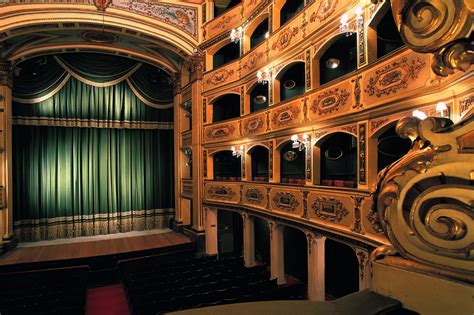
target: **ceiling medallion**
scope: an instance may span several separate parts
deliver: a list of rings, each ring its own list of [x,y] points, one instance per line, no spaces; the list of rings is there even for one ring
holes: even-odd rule
[[[83,39],[86,41],[95,43],[104,44],[109,44],[117,42],[119,38],[114,34],[106,32],[100,31],[86,31],[81,34]]]
[[[113,0],[94,0],[94,3],[98,10],[101,11],[105,11],[108,7],[112,1]]]

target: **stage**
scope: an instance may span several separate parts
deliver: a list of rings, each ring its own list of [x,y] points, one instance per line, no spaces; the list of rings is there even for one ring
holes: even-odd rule
[[[116,269],[117,261],[153,255],[176,253],[192,253],[193,246],[191,240],[185,236],[167,229],[147,231],[123,233],[100,236],[75,238],[71,239],[61,239],[31,243],[20,243],[18,247],[0,257],[0,273],[51,268],[82,265],[88,265],[93,272]]]

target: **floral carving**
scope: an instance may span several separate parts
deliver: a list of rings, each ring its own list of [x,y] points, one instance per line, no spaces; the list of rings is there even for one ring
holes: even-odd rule
[[[460,100],[459,105],[459,111],[462,115],[463,114],[469,110],[472,106],[474,102],[474,95],[472,95]]]
[[[229,187],[225,186],[211,186],[208,190],[208,192],[209,196],[218,199],[227,200],[231,200],[235,197],[236,193]]]
[[[371,121],[371,130],[372,132],[376,130],[381,126],[387,122],[388,120],[388,118],[382,118],[377,120]]]
[[[312,14],[310,18],[310,22],[315,22],[317,18],[320,22],[324,22],[327,18],[333,14],[337,6],[338,2],[338,0],[321,0],[319,4],[318,9]]]
[[[376,209],[372,209],[368,212],[367,217],[368,221],[370,222],[375,232],[379,233],[383,233],[383,229],[381,225],[379,217],[377,212]]]
[[[299,205],[299,203],[293,194],[288,192],[277,192],[273,198],[273,200],[275,207],[281,210],[292,212],[294,212]]]
[[[272,116],[272,123],[279,127],[288,125],[289,124],[299,115],[300,111],[301,110],[297,107],[293,106],[285,106],[275,111]]]
[[[248,70],[252,70],[253,69],[257,66],[259,59],[261,59],[264,55],[264,53],[262,52],[254,52],[250,54],[248,59],[247,60],[243,65],[243,68]]]
[[[320,94],[313,103],[310,109],[314,113],[318,112],[319,115],[329,114],[340,109],[341,106],[345,104],[350,94],[347,90],[343,89],[335,88],[336,89],[326,91]]]
[[[401,89],[407,89],[409,80],[414,80],[418,78],[418,75],[425,65],[424,61],[417,58],[413,58],[410,63],[406,57],[405,57],[399,61],[394,62],[376,71],[375,76],[370,78],[369,82],[365,90],[370,96],[375,95],[380,98],[383,95],[389,95],[397,92]]]
[[[260,204],[262,201],[263,200],[263,196],[259,189],[253,188],[249,188],[245,193],[245,197],[247,201],[248,202],[254,204]]]
[[[231,16],[229,15],[224,15],[218,23],[211,28],[213,30],[220,29],[224,29],[228,23],[229,24],[237,15],[235,14]]]
[[[219,140],[223,139],[234,133],[236,129],[233,125],[222,125],[215,127],[208,130],[206,134],[208,139]]]
[[[293,37],[298,33],[299,29],[298,27],[293,27],[295,28],[287,28],[280,32],[277,41],[273,43],[272,48],[274,50],[278,50],[280,51],[288,47]]]
[[[212,75],[206,82],[209,84],[216,85],[220,84],[224,82],[231,76],[234,74],[234,70],[233,69],[229,70],[225,69],[220,69],[212,74]]]
[[[244,129],[246,132],[247,133],[254,133],[261,129],[263,126],[263,121],[261,117],[254,117],[244,122]]]
[[[327,220],[333,222],[339,222],[348,214],[348,210],[346,209],[341,201],[333,197],[317,197],[311,206],[317,217],[323,220]]]

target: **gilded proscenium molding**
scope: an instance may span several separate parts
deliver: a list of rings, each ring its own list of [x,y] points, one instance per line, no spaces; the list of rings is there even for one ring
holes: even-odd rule
[[[406,89],[410,80],[414,80],[418,78],[418,75],[425,65],[424,61],[417,57],[411,58],[410,61],[406,56],[400,60],[387,65],[384,67],[376,71],[374,76],[370,78],[365,90],[370,96],[375,95],[378,97],[384,96],[388,96],[392,93],[395,93],[402,89]]]
[[[434,53],[434,58],[431,67],[436,74],[442,76],[447,76],[451,74],[456,70],[467,71],[474,62],[474,47],[469,37],[472,31],[472,27],[474,20],[474,13],[471,0],[416,0],[412,1],[402,0],[392,0],[391,3],[395,21],[399,29],[401,37],[407,46],[414,51],[424,53]],[[381,2],[381,0],[372,0],[373,3]]]
[[[431,117],[422,121],[414,117],[406,117],[399,121],[396,128],[399,135],[413,140],[412,149],[402,158],[380,172],[377,186],[374,191],[374,201],[385,233],[398,252],[406,258],[431,266],[435,270],[448,269],[459,275],[458,278],[474,283],[474,241],[474,188],[472,184],[472,165],[474,149],[474,116],[472,115],[454,126],[449,119]]]
[[[316,197],[314,201],[311,206],[312,209],[317,217],[324,220],[335,222],[339,222],[348,214],[348,210],[344,206],[342,202],[334,197]]]

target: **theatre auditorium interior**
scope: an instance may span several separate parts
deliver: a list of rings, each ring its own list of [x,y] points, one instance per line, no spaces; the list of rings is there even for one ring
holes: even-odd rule
[[[146,314],[207,315],[333,315],[474,314],[474,1],[467,0],[0,0],[0,315],[139,315]]]

